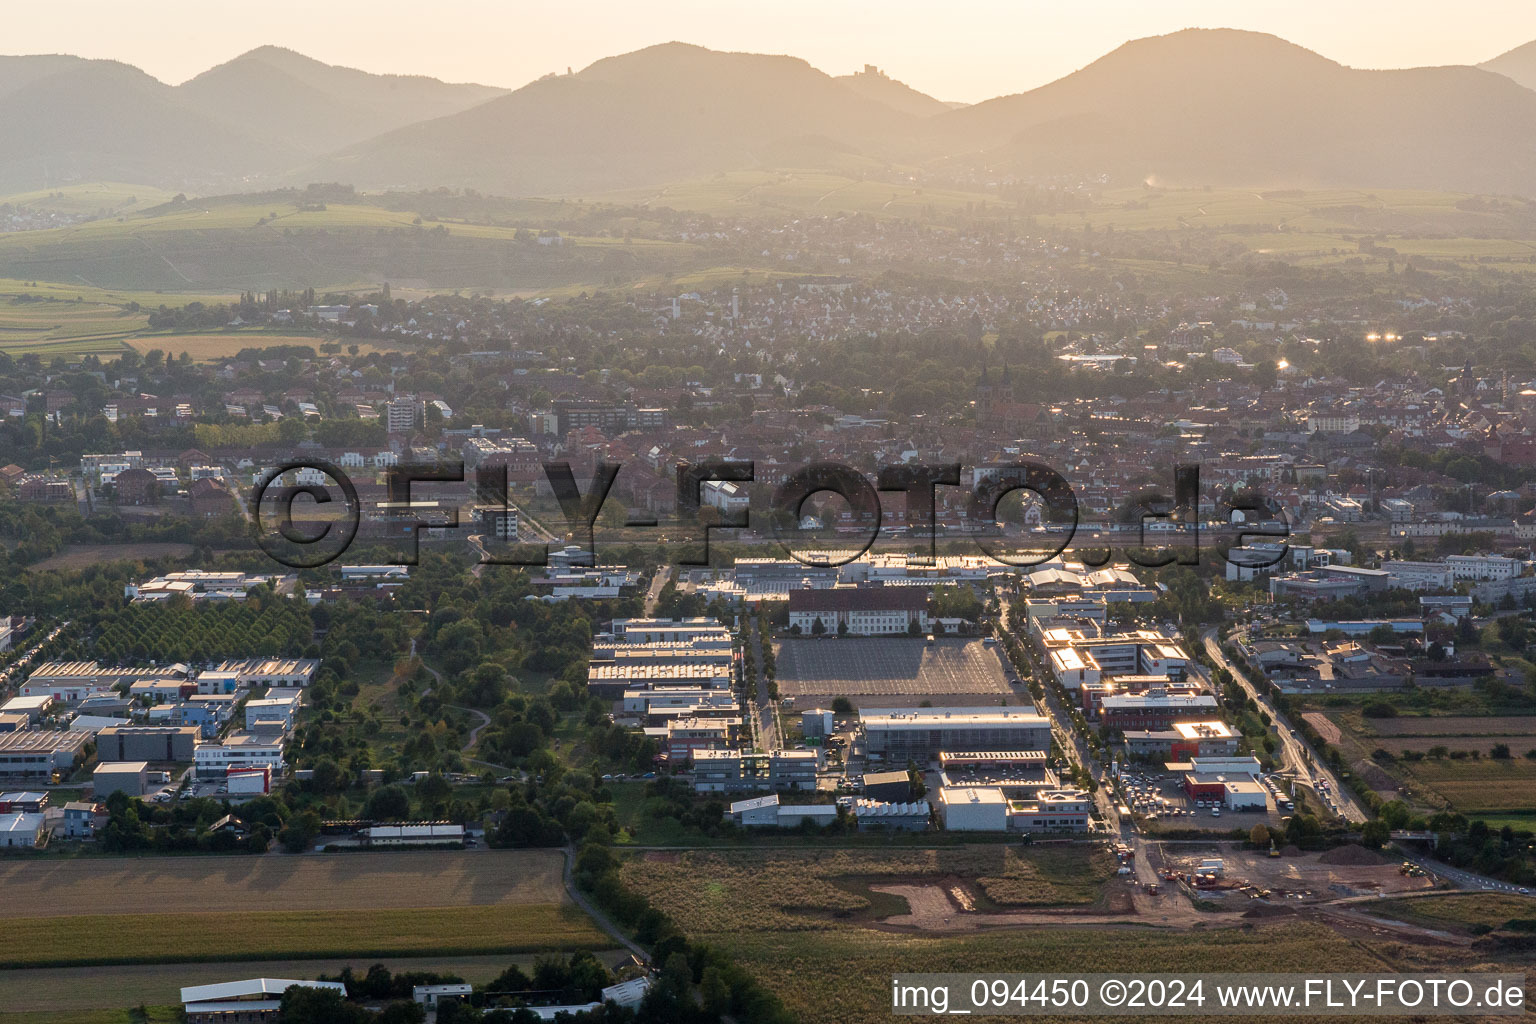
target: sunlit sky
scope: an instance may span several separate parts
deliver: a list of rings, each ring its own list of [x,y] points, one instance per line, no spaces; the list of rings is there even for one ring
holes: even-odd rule
[[[76,0],[67,4],[5,2],[0,20],[0,53],[62,53],[127,61],[172,84],[261,44],[285,45],[328,63],[516,88],[546,73],[661,42],[680,40],[719,49],[793,54],[832,74],[848,73],[868,62],[923,91],[947,100],[974,101],[1039,86],[1085,65],[1127,40],[1192,27],[1232,27],[1272,32],[1350,66],[1375,68],[1477,63],[1536,38],[1536,2],[1521,0],[1179,0],[780,0],[269,0],[256,4],[226,0]]]

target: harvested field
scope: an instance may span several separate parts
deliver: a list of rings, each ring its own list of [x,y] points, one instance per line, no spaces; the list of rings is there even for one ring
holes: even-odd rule
[[[232,332],[216,334],[148,335],[128,339],[128,344],[141,354],[157,348],[171,356],[178,356],[185,351],[194,362],[208,362],[233,356],[245,349],[257,349],[278,346],[307,346],[318,351],[320,345],[329,339],[315,335],[289,335],[258,332]],[[373,346],[359,346],[369,349]]]
[[[1307,712],[1302,716],[1306,722],[1312,726],[1325,741],[1332,745],[1337,745],[1341,738],[1341,732],[1338,726],[1329,719],[1327,715],[1321,712]]]
[[[613,943],[576,907],[544,904],[437,907],[379,910],[332,910],[53,916],[10,919],[0,936],[0,965],[32,967],[150,963],[203,959],[210,961],[343,957],[461,955],[607,948]]]
[[[1377,744],[1396,755],[1406,751],[1425,753],[1436,747],[1443,747],[1450,751],[1477,751],[1486,756],[1496,744],[1503,744],[1509,747],[1514,756],[1521,756],[1527,751],[1536,747],[1536,736],[1528,734],[1491,734],[1479,736],[1435,736],[1415,735],[1378,738]]]
[[[1408,736],[1429,736],[1450,737],[1457,736],[1520,735],[1536,738],[1536,716],[1450,716],[1440,717],[1424,716],[1381,719],[1363,719],[1368,732],[1385,737]]]
[[[312,911],[565,903],[560,853],[539,850],[495,851],[467,853],[417,852],[322,856],[207,857],[0,861],[0,890],[6,894],[6,918],[131,914],[161,914],[264,911]]]
[[[151,560],[169,556],[180,558],[189,557],[196,549],[190,544],[167,542],[147,542],[132,544],[108,545],[70,545],[62,552],[28,567],[33,572],[73,571],[109,562]]]
[[[1412,762],[1402,762],[1418,781],[1437,792],[1459,811],[1469,814],[1509,811],[1529,811],[1532,806],[1532,794],[1536,789],[1536,763],[1522,757],[1500,760],[1485,757],[1478,759],[1428,759]]]
[[[1011,692],[997,651],[975,640],[943,640],[930,647],[921,639],[893,637],[885,638],[790,639],[776,644],[775,657],[779,690],[785,697],[879,697],[892,706],[915,704],[921,700],[957,696],[961,705],[995,703],[995,696]]]

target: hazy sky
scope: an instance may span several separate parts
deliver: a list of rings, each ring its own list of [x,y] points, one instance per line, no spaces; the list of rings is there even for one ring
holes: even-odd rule
[[[64,53],[125,60],[172,84],[263,43],[287,46],[329,63],[514,87],[548,72],[582,67],[598,58],[676,39],[720,49],[793,54],[832,74],[844,74],[870,62],[925,92],[950,100],[973,101],[1037,86],[1079,68],[1126,40],[1191,27],[1235,27],[1272,32],[1354,67],[1389,67],[1480,62],[1536,37],[1536,3],[1528,0],[1152,0],[665,0],[270,0],[257,4],[211,0],[76,0],[58,8],[46,3],[6,3],[0,26],[0,53]]]

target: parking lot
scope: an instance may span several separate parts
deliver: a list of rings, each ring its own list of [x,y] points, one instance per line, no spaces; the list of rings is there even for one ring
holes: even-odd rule
[[[979,705],[996,703],[998,697],[1013,693],[997,650],[978,639],[936,639],[931,646],[920,638],[793,638],[776,643],[777,681],[781,695],[805,704],[800,698],[877,697],[888,706],[915,706],[925,699],[935,704]]]
[[[1235,828],[1250,829],[1255,823],[1275,824],[1284,812],[1278,809],[1273,797],[1267,797],[1264,810],[1236,811],[1223,807],[1216,801],[1191,801],[1184,788],[1182,775],[1161,770],[1148,770],[1127,768],[1122,770],[1122,785],[1116,796],[1117,801],[1130,808],[1147,830],[1201,828],[1226,831]]]

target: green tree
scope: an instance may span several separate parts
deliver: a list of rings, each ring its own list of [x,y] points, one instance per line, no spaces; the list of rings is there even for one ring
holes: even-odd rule
[[[391,784],[377,789],[369,795],[363,810],[364,817],[376,821],[401,821],[409,819],[411,811],[410,797],[404,788],[397,784]]]
[[[1362,829],[1362,845],[1370,849],[1380,849],[1390,840],[1390,827],[1385,821],[1378,818],[1365,823]]]

